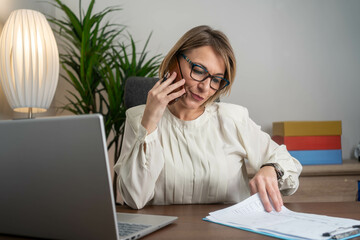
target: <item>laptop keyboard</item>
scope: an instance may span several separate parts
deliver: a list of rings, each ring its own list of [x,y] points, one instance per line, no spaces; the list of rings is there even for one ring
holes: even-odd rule
[[[118,222],[119,235],[122,236],[127,236],[135,233],[147,228],[151,226],[151,225],[136,224],[124,223]]]

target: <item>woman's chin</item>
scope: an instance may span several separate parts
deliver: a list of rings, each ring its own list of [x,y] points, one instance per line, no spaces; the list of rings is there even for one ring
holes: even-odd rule
[[[193,99],[185,98],[181,98],[181,103],[182,101],[183,105],[190,109],[196,109],[202,107],[202,106],[205,101],[198,101]]]

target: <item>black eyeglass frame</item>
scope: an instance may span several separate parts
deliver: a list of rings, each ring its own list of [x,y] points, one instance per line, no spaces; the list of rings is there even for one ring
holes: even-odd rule
[[[198,64],[192,62],[185,54],[181,53],[180,55],[191,65],[191,69],[190,76],[194,81],[201,82],[206,80],[206,79],[210,77],[211,79],[210,83],[210,87],[214,90],[219,91],[223,89],[230,84],[229,80],[228,80],[225,78],[218,76],[211,75],[206,68]],[[198,67],[199,67],[204,70],[207,74],[202,80],[198,80],[193,77],[192,74],[193,70],[195,66]],[[212,82],[214,78],[216,78],[225,81],[226,83],[224,86],[218,89],[216,89],[211,86],[211,82]],[[181,69],[180,70],[181,72]],[[182,73],[181,74],[182,76]]]

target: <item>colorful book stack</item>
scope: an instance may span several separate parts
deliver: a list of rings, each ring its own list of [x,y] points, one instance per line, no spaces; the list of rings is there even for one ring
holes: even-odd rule
[[[282,144],[286,145],[287,149],[292,156],[298,160],[304,165],[331,164],[342,164],[341,139],[341,135],[342,131],[341,126],[341,121],[289,121],[285,122],[273,122],[273,134],[272,139],[280,145]]]

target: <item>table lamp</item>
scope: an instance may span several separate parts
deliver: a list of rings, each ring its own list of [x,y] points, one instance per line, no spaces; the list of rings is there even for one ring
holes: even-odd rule
[[[59,72],[59,55],[54,35],[44,15],[36,11],[26,9],[14,10],[10,15],[3,28],[0,39],[0,81],[2,88],[11,108],[15,111],[28,113],[28,117],[32,119],[32,114],[44,112],[48,109],[54,96],[57,85]]]

